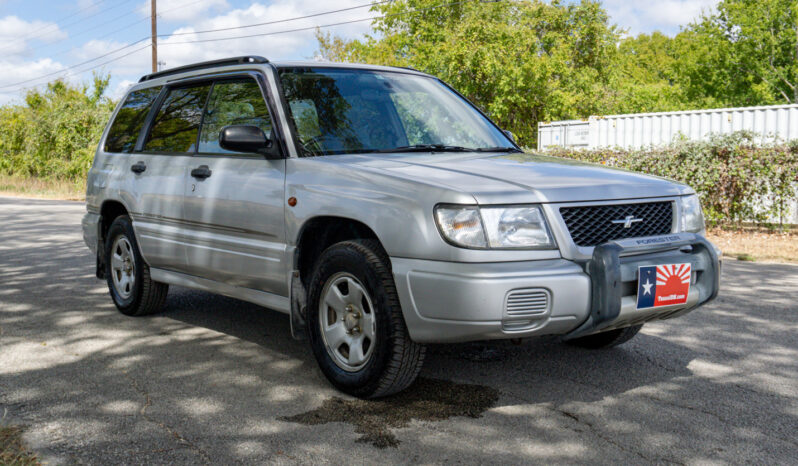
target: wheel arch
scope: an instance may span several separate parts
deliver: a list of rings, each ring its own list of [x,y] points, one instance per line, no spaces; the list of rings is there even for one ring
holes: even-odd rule
[[[306,326],[306,317],[307,293],[313,269],[318,259],[327,248],[338,242],[355,239],[375,239],[382,249],[384,247],[374,230],[365,223],[349,217],[331,215],[322,215],[308,218],[298,230],[296,238],[290,287],[291,299],[291,332],[295,339],[307,339]]]
[[[305,221],[298,231],[295,243],[296,247],[294,261],[294,268],[299,272],[302,279],[303,285],[307,285],[315,262],[324,250],[336,243],[343,241],[355,239],[373,239],[379,242],[380,246],[385,248],[374,230],[363,222],[349,217],[323,215],[310,218]]]

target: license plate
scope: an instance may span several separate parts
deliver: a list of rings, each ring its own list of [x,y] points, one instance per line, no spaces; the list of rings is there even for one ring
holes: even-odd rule
[[[646,266],[639,266],[638,282],[637,305],[638,309],[685,304],[689,294],[691,275],[691,263],[669,264]]]

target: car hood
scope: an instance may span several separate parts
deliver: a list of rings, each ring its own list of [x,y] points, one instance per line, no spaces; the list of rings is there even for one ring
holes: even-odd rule
[[[378,171],[420,182],[436,185],[472,194],[478,203],[485,204],[520,202],[568,202],[628,199],[674,196],[693,193],[692,189],[685,185],[661,178],[603,166],[556,157],[522,153],[505,154],[461,153],[417,154],[372,154],[345,156],[338,160],[364,169]]]

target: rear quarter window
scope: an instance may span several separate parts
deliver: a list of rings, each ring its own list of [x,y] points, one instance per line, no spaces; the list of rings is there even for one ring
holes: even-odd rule
[[[160,92],[161,87],[152,87],[131,92],[124,101],[112,124],[105,142],[104,151],[109,152],[117,152],[128,153],[133,151],[140,133],[143,127],[145,120],[153,102]]]

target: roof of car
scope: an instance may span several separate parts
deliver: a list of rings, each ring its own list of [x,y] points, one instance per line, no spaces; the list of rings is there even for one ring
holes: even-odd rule
[[[183,77],[201,76],[211,70],[215,71],[219,68],[240,67],[246,65],[263,65],[270,64],[278,68],[317,68],[322,67],[355,69],[403,72],[422,75],[426,74],[414,69],[406,67],[394,67],[355,63],[343,63],[319,61],[281,61],[273,62],[263,57],[257,56],[239,56],[222,59],[197,63],[169,69],[145,75],[140,78],[139,83],[156,80],[169,76],[184,75]]]

